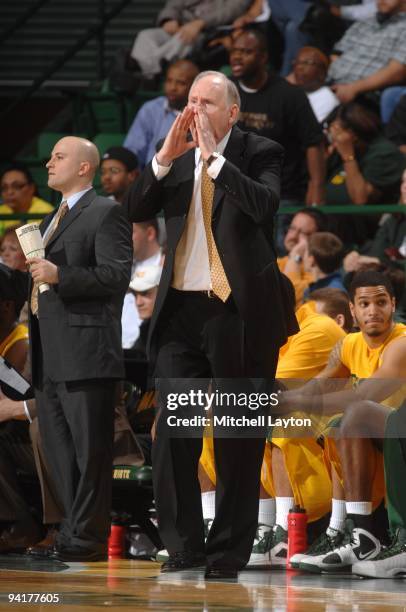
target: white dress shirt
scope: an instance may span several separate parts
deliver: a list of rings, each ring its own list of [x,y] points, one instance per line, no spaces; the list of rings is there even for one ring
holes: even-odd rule
[[[201,176],[203,165],[203,159],[199,147],[196,147],[195,154],[194,189],[184,231],[176,249],[172,287],[180,290],[195,291],[208,290],[212,289],[206,234],[203,220],[201,192]],[[213,161],[207,171],[209,176],[213,179],[217,178],[226,160],[222,154],[226,147],[231,133],[231,129],[218,144],[216,150],[221,155]],[[172,166],[159,166],[155,156],[152,161],[152,169],[157,179],[161,180],[169,173]]]

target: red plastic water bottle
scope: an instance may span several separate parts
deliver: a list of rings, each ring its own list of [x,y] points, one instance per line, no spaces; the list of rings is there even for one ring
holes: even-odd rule
[[[125,545],[126,527],[122,525],[116,524],[111,524],[111,530],[110,535],[108,541],[108,558],[125,558]]]
[[[287,569],[293,569],[290,565],[289,560],[294,554],[303,553],[307,550],[307,515],[305,509],[297,505],[296,505],[289,511],[288,518],[288,560]]]

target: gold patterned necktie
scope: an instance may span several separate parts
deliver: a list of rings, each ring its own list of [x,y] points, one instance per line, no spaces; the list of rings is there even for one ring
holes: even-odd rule
[[[47,245],[58,227],[61,220],[66,214],[69,209],[67,201],[63,201],[51,222],[51,226],[43,241],[45,246]],[[34,315],[37,315],[38,311],[38,292],[40,283],[34,281],[32,289],[30,302],[31,310]]]
[[[202,210],[208,250],[210,271],[213,292],[224,302],[228,299],[231,291],[216,245],[214,239],[211,228],[212,211],[214,191],[214,184],[207,172],[207,163],[203,161],[201,181],[201,188]]]

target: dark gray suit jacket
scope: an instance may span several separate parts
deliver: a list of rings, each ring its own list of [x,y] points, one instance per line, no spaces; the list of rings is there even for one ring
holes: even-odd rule
[[[280,274],[276,261],[276,253],[273,238],[273,221],[279,205],[280,172],[283,155],[283,148],[272,140],[242,131],[234,126],[224,154],[226,161],[214,182],[215,186],[212,217],[212,230],[221,260],[228,279],[237,308],[244,323],[247,342],[258,359],[264,361],[284,344],[288,336],[298,331],[293,302],[286,278]],[[139,222],[149,219],[163,209],[165,217],[167,234],[167,249],[163,271],[150,327],[150,334],[152,338],[172,279],[176,248],[184,230],[194,186],[195,151],[191,150],[176,160],[167,176],[159,181],[155,178],[151,162],[130,189],[123,205],[130,221]]]
[[[39,384],[44,373],[55,382],[105,378],[121,378],[124,374],[121,343],[121,315],[123,299],[130,280],[132,257],[132,247],[131,228],[123,213],[121,206],[109,199],[98,196],[93,188],[83,196],[61,221],[46,247],[45,257],[58,266],[59,282],[48,291],[39,295],[39,305],[38,318],[30,314],[31,356],[34,387]],[[41,225],[41,232],[45,233],[54,213],[45,218]]]

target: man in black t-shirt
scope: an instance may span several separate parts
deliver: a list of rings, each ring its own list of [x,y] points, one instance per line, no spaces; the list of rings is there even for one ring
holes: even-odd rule
[[[238,88],[241,98],[241,108],[239,126],[243,129],[255,132],[278,142],[285,148],[285,155],[281,181],[281,205],[317,204],[321,204],[324,200],[325,168],[322,131],[304,91],[298,87],[289,83],[283,78],[268,72],[268,57],[266,37],[256,29],[246,29],[234,42],[229,55],[233,78]],[[278,234],[278,248],[283,239]]]

